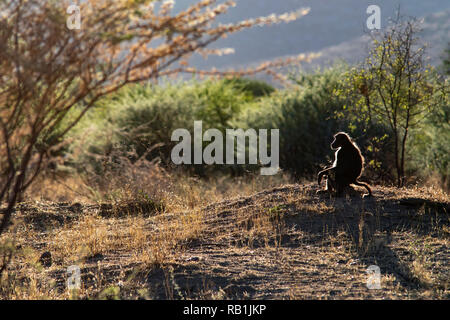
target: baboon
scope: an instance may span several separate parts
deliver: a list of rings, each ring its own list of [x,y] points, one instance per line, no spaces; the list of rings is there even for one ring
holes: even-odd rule
[[[327,176],[327,186],[325,190],[331,192],[334,190],[339,197],[347,187],[351,184],[365,187],[369,193],[363,196],[372,196],[371,188],[368,185],[357,180],[360,176],[362,172],[364,164],[364,159],[357,145],[352,140],[348,134],[344,132],[339,132],[334,135],[334,140],[331,144],[331,149],[336,150],[334,162],[332,166],[323,170],[318,173],[318,181],[319,187],[323,176]]]

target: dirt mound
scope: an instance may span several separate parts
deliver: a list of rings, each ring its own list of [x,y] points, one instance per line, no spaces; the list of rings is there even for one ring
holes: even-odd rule
[[[230,200],[204,207],[206,227],[200,238],[190,243],[182,257],[174,266],[173,282],[180,288],[180,297],[185,292],[199,292],[195,297],[208,298],[218,295],[225,298],[278,299],[313,299],[384,298],[449,297],[448,288],[450,253],[448,249],[449,202],[435,199],[425,195],[420,198],[411,198],[408,193],[392,188],[378,188],[373,198],[361,198],[362,192],[346,198],[332,198],[328,196],[317,196],[315,185],[290,185],[258,193],[252,196]],[[377,265],[381,271],[381,289],[371,291],[367,287],[367,267]],[[209,285],[201,289],[194,286],[181,287],[183,283],[203,284],[206,278]]]
[[[180,239],[170,248],[170,257],[159,263],[142,263],[125,250],[111,250],[96,256],[102,259],[84,258],[81,271],[84,288],[95,287],[93,291],[97,297],[105,293],[105,288],[121,298],[188,299],[387,299],[423,298],[450,299],[449,236],[450,232],[448,195],[438,195],[424,189],[405,189],[374,187],[374,197],[362,198],[363,190],[353,192],[346,197],[334,198],[327,195],[316,195],[316,185],[288,185],[261,192],[248,197],[242,197],[208,205],[197,213],[200,227],[188,237]],[[37,215],[57,222],[55,228],[99,208],[80,204],[63,206],[47,204],[47,209],[26,206],[18,209],[31,225],[43,220],[31,218]],[[189,213],[163,213],[157,216],[145,217],[145,228],[157,233],[166,225],[184,219]],[[66,273],[64,263],[56,261],[46,272],[48,277],[54,279],[59,290],[64,291]],[[368,289],[368,266],[378,266],[380,273],[380,289]],[[95,283],[94,274],[102,273],[102,287]],[[190,221],[182,226],[188,229]]]

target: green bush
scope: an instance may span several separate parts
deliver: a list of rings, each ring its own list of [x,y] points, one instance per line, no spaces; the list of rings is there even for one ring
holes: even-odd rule
[[[333,134],[340,130],[347,130],[346,120],[336,118],[336,113],[342,110],[345,103],[343,99],[336,97],[333,93],[334,89],[338,86],[341,67],[336,67],[309,74],[298,74],[291,76],[296,85],[292,88],[281,90],[255,104],[250,105],[243,113],[236,125],[248,128],[278,128],[280,132],[280,167],[291,172],[298,177],[312,177],[317,173],[320,164],[326,164],[327,157],[330,161],[333,155],[329,147]]]
[[[91,165],[99,174],[105,168],[102,159],[107,156],[114,161],[111,155],[118,152],[132,160],[144,156],[149,160],[160,158],[166,167],[172,167],[170,156],[173,146],[177,143],[170,140],[172,132],[178,128],[188,128],[193,138],[193,125],[195,120],[203,120],[203,131],[215,127],[225,133],[226,128],[280,129],[280,167],[298,177],[313,179],[322,166],[330,164],[334,156],[330,146],[333,134],[339,131],[346,131],[355,139],[366,159],[365,176],[372,182],[389,181],[394,177],[393,142],[388,129],[381,123],[370,123],[354,112],[352,97],[337,93],[345,83],[345,74],[349,69],[344,65],[337,65],[331,68],[310,73],[298,73],[291,76],[294,86],[281,90],[276,90],[262,82],[246,79],[191,81],[175,84],[129,86],[100,102],[71,133],[73,141],[69,149],[79,169]],[[425,177],[435,171],[448,185],[449,141],[449,106],[438,108],[418,129],[411,132],[409,171],[416,176]],[[201,176],[206,176],[218,170],[227,174],[239,175],[259,168],[254,165],[184,165],[183,168]]]
[[[434,110],[432,114],[423,124],[420,128],[412,132],[412,137],[410,141],[411,158],[409,170],[423,180],[431,179],[433,175],[437,175],[439,179],[438,183],[446,190],[450,190],[450,147],[449,143],[450,139],[450,105],[444,105]]]
[[[113,151],[128,154],[132,159],[144,156],[149,160],[159,157],[164,164],[170,165],[170,154],[173,147],[177,142],[171,142],[171,136],[173,131],[178,128],[188,128],[193,138],[193,125],[195,120],[203,120],[203,130],[210,128],[216,128],[222,131],[229,127],[231,120],[239,114],[243,105],[253,100],[253,96],[239,89],[233,82],[220,80],[199,82],[193,81],[181,84],[145,85],[135,85],[126,87],[117,93],[99,102],[96,107],[72,133],[72,137],[78,142],[73,144],[71,153],[76,154],[75,149],[81,151],[76,157],[76,162],[83,167],[87,163],[93,165],[97,171],[101,169],[100,161],[96,159],[109,154]],[[204,166],[192,166],[197,174],[202,174]]]
[[[259,80],[244,78],[233,78],[231,79],[226,79],[223,81],[227,84],[231,84],[235,88],[245,93],[250,95],[251,97],[255,99],[268,96],[274,92],[275,92],[275,88],[267,83]]]

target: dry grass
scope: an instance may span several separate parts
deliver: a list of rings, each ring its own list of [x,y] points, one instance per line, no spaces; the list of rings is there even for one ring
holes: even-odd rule
[[[3,299],[66,299],[70,298],[173,299],[189,298],[200,299],[380,299],[448,299],[449,250],[448,194],[432,188],[407,188],[374,187],[375,198],[363,201],[358,191],[348,197],[339,199],[315,195],[316,187],[312,185],[285,185],[290,179],[285,176],[265,177],[223,178],[207,181],[180,176],[166,177],[157,198],[163,206],[149,212],[138,206],[130,207],[129,203],[148,201],[154,186],[139,189],[128,180],[117,181],[109,181],[118,188],[106,192],[100,188],[94,197],[88,195],[82,203],[55,201],[72,198],[75,185],[78,195],[88,189],[79,180],[64,180],[74,186],[67,190],[47,182],[54,192],[41,188],[41,193],[29,194],[30,200],[19,207],[14,219],[16,223],[9,233],[1,236],[0,243],[12,239],[17,249],[8,270],[3,276],[0,293]],[[80,266],[83,286],[76,293],[66,290],[66,268],[71,265]],[[372,264],[380,265],[382,290],[368,290],[365,285],[367,267]],[[44,267],[38,260],[44,251],[52,254],[52,266]]]

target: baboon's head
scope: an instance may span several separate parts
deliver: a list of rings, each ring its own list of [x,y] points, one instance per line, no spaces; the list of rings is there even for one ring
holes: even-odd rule
[[[352,143],[351,139],[347,133],[343,132],[339,132],[334,135],[334,140],[331,144],[331,148],[334,150],[335,150],[348,144],[352,144]]]

